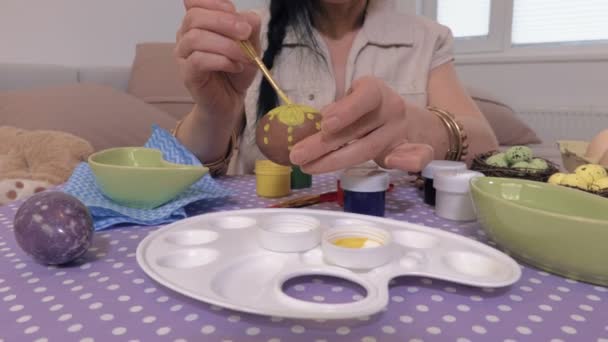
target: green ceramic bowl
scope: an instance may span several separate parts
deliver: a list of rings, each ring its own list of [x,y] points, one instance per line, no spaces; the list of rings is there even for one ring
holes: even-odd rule
[[[105,150],[92,154],[88,159],[89,164],[96,178],[97,183],[101,191],[108,197],[119,204],[130,207],[148,209],[157,207],[171,200],[184,191],[201,178],[208,172],[207,167],[177,164],[164,161],[160,150],[147,148],[133,147],[124,147]]]
[[[608,285],[608,199],[570,188],[538,182],[507,178],[480,177],[471,180],[471,192],[480,222],[490,237],[507,252],[516,258],[535,267],[570,278],[601,285]]]

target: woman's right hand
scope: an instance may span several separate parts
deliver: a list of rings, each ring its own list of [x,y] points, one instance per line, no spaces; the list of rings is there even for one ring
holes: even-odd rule
[[[235,118],[242,113],[245,92],[252,82],[257,70],[256,65],[250,61],[241,49],[238,42],[242,40],[249,40],[259,52],[259,41],[260,19],[258,15],[252,12],[239,13],[230,0],[184,0],[186,11],[181,27],[177,34],[177,41],[175,52],[180,68],[181,74],[186,86],[197,105],[200,113],[207,115],[231,115]]]

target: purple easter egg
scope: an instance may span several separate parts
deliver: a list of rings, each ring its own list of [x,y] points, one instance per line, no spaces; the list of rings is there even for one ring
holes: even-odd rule
[[[64,264],[74,260],[86,252],[91,245],[94,231],[92,218],[86,206],[76,198],[63,192],[52,191],[37,193],[26,200],[19,208],[14,219],[14,232],[16,240],[21,249],[35,260],[42,264],[55,265]]]

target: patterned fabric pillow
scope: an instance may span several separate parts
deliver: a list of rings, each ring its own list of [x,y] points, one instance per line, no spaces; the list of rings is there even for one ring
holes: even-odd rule
[[[93,151],[92,146],[85,140],[77,136],[63,132],[47,130],[25,130],[8,126],[0,126],[0,205],[16,200],[24,198],[37,192],[43,191],[52,186],[59,185],[67,180],[76,166],[87,158]]]
[[[12,201],[23,199],[38,192],[44,191],[51,187],[55,186],[54,185],[45,181],[22,179],[6,179],[4,180],[0,180],[0,205],[4,205]]]

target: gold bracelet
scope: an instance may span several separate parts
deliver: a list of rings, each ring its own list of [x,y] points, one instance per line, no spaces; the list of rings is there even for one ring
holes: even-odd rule
[[[466,136],[463,131],[461,126],[454,118],[451,114],[445,111],[435,108],[431,108],[430,110],[440,117],[447,129],[450,137],[450,147],[447,152],[445,158],[447,160],[453,160],[458,161],[462,160],[467,151],[465,143]]]
[[[215,161],[207,163],[202,164],[209,169],[209,173],[213,176],[218,176],[226,173],[235,148],[237,147],[238,141],[237,135],[234,129],[231,134],[231,138],[229,144],[227,153],[221,158]],[[172,131],[172,135],[176,138],[179,130],[184,120],[185,119],[180,119],[177,123],[175,127]]]
[[[458,122],[452,114],[444,110],[433,107],[428,107],[427,109],[437,115],[446,127],[450,142],[450,146],[446,154],[445,159],[459,161],[464,160],[468,152],[467,136],[462,125]]]

